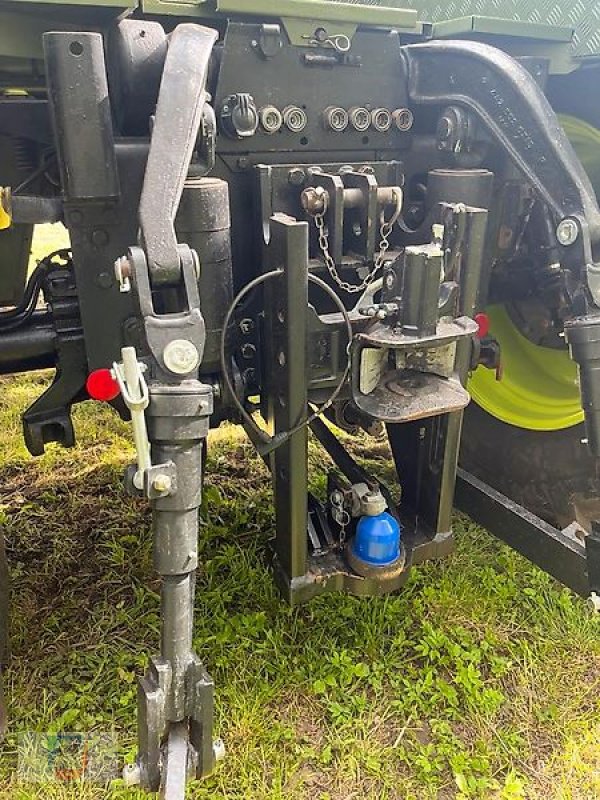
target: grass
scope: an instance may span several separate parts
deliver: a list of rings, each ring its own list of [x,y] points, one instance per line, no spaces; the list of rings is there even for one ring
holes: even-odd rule
[[[198,579],[195,645],[217,683],[217,732],[224,738],[228,754],[213,776],[190,787],[189,797],[271,800],[308,798],[312,800],[466,798],[589,800],[600,797],[600,622],[579,599],[463,517],[455,518],[458,551],[446,560],[418,567],[401,593],[383,598],[322,597],[299,609],[291,609],[280,600],[266,564],[266,544],[274,529],[268,473],[238,430],[227,426],[211,434],[200,546],[202,569]],[[6,676],[12,728],[0,754],[0,800],[138,799],[144,795],[115,782],[107,787],[62,783],[35,785],[20,782],[16,770],[17,735],[24,731],[112,731],[118,739],[120,759],[132,761],[135,751],[135,680],[158,643],[158,584],[152,567],[150,521],[146,503],[126,498],[120,485],[124,468],[133,458],[130,430],[107,408],[87,403],[74,410],[79,445],[67,451],[51,446],[41,459],[30,459],[21,443],[19,414],[44,388],[49,376],[39,374],[0,381],[0,520],[7,538],[14,587],[13,660]],[[365,437],[355,443],[370,465],[386,472],[385,446]],[[312,488],[322,488],[325,459],[311,444]]]

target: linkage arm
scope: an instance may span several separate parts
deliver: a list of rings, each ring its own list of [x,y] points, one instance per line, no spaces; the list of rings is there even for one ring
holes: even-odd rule
[[[409,95],[414,102],[422,104],[455,103],[464,106],[474,113],[503,148],[550,209],[556,228],[562,266],[571,272],[576,283],[585,285],[594,306],[600,306],[600,269],[593,259],[594,246],[600,244],[600,213],[591,184],[545,95],[527,70],[507,54],[483,43],[456,41],[433,41],[401,48],[407,69]],[[560,233],[565,231],[565,224],[571,228],[567,238]],[[572,285],[573,294],[577,295],[579,286]]]
[[[194,24],[181,24],[171,35],[161,81],[146,170],[139,208],[140,243],[147,255],[149,272],[153,284],[176,282],[180,279],[180,266],[174,222],[194,148],[196,143],[207,99],[206,84],[210,58],[218,31]]]

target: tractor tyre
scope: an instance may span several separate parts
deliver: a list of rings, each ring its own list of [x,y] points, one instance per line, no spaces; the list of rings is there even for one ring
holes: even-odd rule
[[[539,432],[516,427],[497,419],[472,402],[465,412],[460,458],[460,466],[549,523],[562,529],[575,520],[588,530],[592,519],[600,519],[600,481],[597,476],[595,462],[585,443],[585,430],[583,425],[556,431]]]

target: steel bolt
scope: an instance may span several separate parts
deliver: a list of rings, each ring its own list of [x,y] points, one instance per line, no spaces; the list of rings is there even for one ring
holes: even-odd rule
[[[301,199],[302,206],[305,211],[311,215],[321,213],[324,211],[327,198],[327,191],[322,187],[311,187],[306,189],[302,192]]]
[[[291,185],[298,186],[303,185],[306,181],[306,174],[304,169],[296,167],[291,169],[288,173],[288,181]]]
[[[197,349],[193,343],[188,340],[182,339],[176,339],[167,344],[163,352],[163,361],[168,370],[176,374],[187,374],[196,368],[199,363],[199,354]]]
[[[575,219],[569,218],[564,218],[558,225],[556,229],[556,236],[559,243],[564,246],[570,246],[577,240],[579,232],[579,227]]]
[[[165,474],[158,474],[154,479],[152,483],[152,488],[156,491],[162,493],[169,492],[172,487],[172,481],[170,476]]]

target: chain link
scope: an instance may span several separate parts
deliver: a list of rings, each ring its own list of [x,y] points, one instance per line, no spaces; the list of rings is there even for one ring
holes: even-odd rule
[[[345,291],[352,294],[364,291],[374,279],[376,274],[383,265],[387,251],[390,246],[389,239],[395,223],[400,215],[402,202],[402,193],[394,189],[393,193],[396,203],[395,209],[389,220],[385,220],[383,210],[381,214],[380,237],[379,251],[373,262],[373,267],[360,284],[351,284],[341,278],[338,272],[336,264],[329,250],[329,240],[325,222],[325,218],[328,208],[328,202],[325,194],[323,210],[313,215],[318,233],[318,241],[326,266],[331,277],[338,286]]]
[[[343,500],[337,503],[333,498],[331,499],[332,515],[334,519],[340,527],[339,534],[339,542],[340,546],[343,546],[346,540],[347,533],[346,528],[350,524],[351,518],[349,514],[343,506]]]

